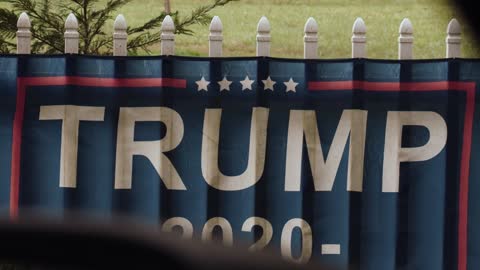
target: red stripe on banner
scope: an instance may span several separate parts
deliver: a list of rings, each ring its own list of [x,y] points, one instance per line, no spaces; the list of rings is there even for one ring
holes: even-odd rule
[[[357,81],[324,81],[320,82],[308,82],[308,90],[316,91],[335,90],[348,90],[359,89],[369,91],[394,92],[399,91],[413,91],[417,92],[426,91],[443,91],[448,90],[449,85],[455,84],[455,82],[444,81],[434,82],[379,82]]]
[[[36,86],[49,85],[55,86],[62,85],[68,85],[109,87],[163,87],[182,88],[186,88],[186,80],[182,79],[166,78],[134,78],[136,79],[128,78],[104,78],[88,77],[66,76],[60,77],[24,77],[18,79],[25,83],[25,86],[29,86],[36,85]]]
[[[13,130],[12,154],[11,167],[11,176],[10,199],[10,215],[12,219],[16,218],[18,214],[19,181],[20,175],[20,164],[21,148],[22,134],[24,113],[25,99],[25,85],[21,79],[17,79],[17,90],[16,109],[14,117]]]
[[[470,161],[472,138],[472,134],[475,105],[475,82],[469,82],[446,81],[430,82],[380,82],[358,81],[314,81],[308,82],[308,90],[315,91],[359,90],[364,91],[392,92],[399,91],[410,91],[414,92],[433,91],[462,91],[466,92],[466,102],[461,160],[459,191],[458,243],[458,266],[457,270],[467,270],[468,221],[468,206]]]
[[[98,87],[161,87],[186,88],[186,79],[162,78],[103,78],[89,77],[67,76],[57,76],[55,77],[21,77],[17,78],[17,89],[16,110],[14,118],[13,131],[11,175],[10,200],[10,216],[13,220],[18,216],[20,176],[22,135],[23,124],[25,104],[26,88],[29,86],[51,86],[72,85]]]
[[[475,85],[467,91],[467,92],[467,100],[465,116],[465,121],[463,139],[463,146],[461,158],[460,186],[459,211],[459,225],[458,232],[459,236],[458,243],[459,256],[458,263],[458,270],[467,270],[467,257],[468,235],[468,206],[469,184],[469,180],[470,160],[472,139],[475,99]]]

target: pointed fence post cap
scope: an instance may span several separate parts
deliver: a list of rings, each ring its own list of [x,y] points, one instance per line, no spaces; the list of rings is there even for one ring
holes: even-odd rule
[[[78,29],[78,22],[74,14],[72,13],[70,13],[67,18],[65,22],[65,29],[70,29],[74,30]]]
[[[162,32],[171,32],[175,31],[175,26],[173,20],[170,15],[167,15],[164,19],[161,25],[161,28]]]
[[[461,28],[459,23],[454,17],[449,23],[447,27],[447,32],[448,34],[452,34],[456,35],[461,34]]]
[[[209,29],[212,32],[222,32],[223,28],[222,22],[218,16],[214,16],[212,19]]]
[[[318,33],[318,25],[316,21],[313,17],[309,17],[304,27],[304,32],[307,33]]]
[[[399,29],[399,33],[402,34],[413,34],[413,27],[411,22],[408,18],[404,18],[401,23]]]
[[[125,17],[121,14],[119,14],[116,18],[114,22],[114,30],[127,30],[127,23]]]
[[[22,12],[19,17],[17,23],[17,28],[30,28],[31,26],[30,20],[26,12]]]
[[[265,16],[262,16],[257,26],[257,32],[266,33],[270,32],[270,24],[268,20]]]
[[[353,25],[352,32],[355,34],[365,34],[366,32],[366,27],[365,23],[361,17],[357,17]]]

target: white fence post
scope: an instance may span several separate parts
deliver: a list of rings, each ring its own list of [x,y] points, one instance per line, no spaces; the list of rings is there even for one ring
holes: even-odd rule
[[[223,34],[222,36],[223,27],[222,23],[219,17],[218,16],[214,16],[212,20],[210,25],[209,44],[209,56],[212,57],[221,57],[222,55],[222,48]]]
[[[79,39],[78,26],[78,22],[74,14],[70,13],[67,18],[65,24],[65,31],[64,35],[65,43],[64,52],[67,54],[78,54],[79,48]]]
[[[352,58],[365,58],[366,56],[366,27],[365,23],[362,18],[358,17],[355,21],[353,25],[352,32],[352,36],[351,40],[352,44]]]
[[[461,55],[461,29],[460,25],[454,17],[449,23],[447,27],[446,48],[446,57],[449,58],[453,58],[460,57]]]
[[[257,56],[270,56],[270,40],[271,42],[270,29],[271,29],[270,24],[268,20],[265,16],[262,16],[257,26],[257,34],[256,38],[257,42],[256,52]]]
[[[304,27],[304,58],[307,59],[316,59],[318,56],[318,25],[314,18],[310,17],[307,21]]]
[[[412,59],[413,57],[413,39],[414,41],[413,32],[413,27],[409,19],[408,18],[404,18],[401,23],[399,28],[398,47],[398,59]]]
[[[175,30],[175,26],[171,16],[167,15],[164,19],[161,25],[161,55],[174,55],[175,51],[175,40],[174,42],[175,37],[174,34]]]
[[[30,30],[31,26],[30,20],[28,16],[25,12],[22,12],[18,19],[17,24],[17,29],[18,29],[16,33],[17,43],[17,54],[30,54],[31,52],[31,34]]]
[[[127,31],[127,24],[126,20],[122,14],[119,14],[116,18],[114,22],[113,43],[113,55],[116,56],[126,56],[127,54],[127,40],[128,36]]]

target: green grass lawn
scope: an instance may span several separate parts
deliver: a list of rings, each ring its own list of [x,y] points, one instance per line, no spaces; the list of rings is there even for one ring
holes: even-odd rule
[[[303,58],[303,27],[309,16],[314,17],[319,25],[319,57],[324,58],[350,58],[352,24],[357,17],[362,17],[367,25],[367,57],[372,58],[395,59],[397,55],[397,41],[399,24],[405,16],[411,20],[414,28],[414,58],[445,58],[445,46],[446,26],[451,18],[457,17],[463,28],[462,57],[480,57],[480,43],[473,38],[470,27],[466,24],[459,11],[443,0],[294,0],[241,0],[211,11],[211,15],[217,15],[221,18],[224,28],[224,56],[251,56],[255,54],[255,39],[257,22],[262,15],[268,16],[272,29],[271,33],[272,37],[271,55],[275,57]],[[208,52],[208,26],[194,26],[195,36],[180,35],[176,39],[176,51],[178,55],[206,56]],[[124,14],[129,25],[135,26],[160,13],[163,9],[163,0],[135,0],[118,11]],[[179,10],[181,14],[188,15],[193,8],[207,2],[207,0],[172,0],[172,10]],[[159,46],[155,46],[154,51],[159,53]]]
[[[351,49],[350,41],[353,21],[358,17],[362,17],[367,25],[367,57],[372,58],[397,58],[397,41],[399,24],[405,16],[411,20],[414,28],[414,58],[441,58],[445,56],[445,38],[446,26],[451,18],[457,18],[462,25],[464,31],[462,47],[462,57],[480,57],[480,49],[479,42],[473,39],[470,28],[457,10],[443,0],[406,0],[400,1],[382,0],[241,0],[213,10],[212,14],[220,17],[224,27],[224,56],[249,56],[255,54],[255,39],[257,22],[263,14],[267,16],[271,24],[272,45],[271,56],[299,58],[303,56],[303,27],[309,16],[315,18],[319,25],[319,57],[324,58],[343,58],[350,57]],[[176,49],[178,55],[191,55],[204,56],[208,54],[208,26],[195,26],[195,36],[178,36]],[[139,24],[145,18],[153,16],[162,10],[162,1],[154,0],[138,0],[121,10],[131,25]],[[206,2],[205,0],[172,0],[172,10],[177,10],[187,15],[194,7]]]

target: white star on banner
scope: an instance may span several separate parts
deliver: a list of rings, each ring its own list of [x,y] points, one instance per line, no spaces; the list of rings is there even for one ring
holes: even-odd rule
[[[202,91],[203,90],[208,91],[207,87],[210,83],[209,81],[205,80],[206,79],[202,76],[201,80],[197,81],[196,82],[197,86],[198,84],[198,91]]]
[[[296,92],[296,87],[299,83],[294,82],[292,78],[289,78],[291,79],[287,82],[284,82],[285,86],[287,87],[286,92],[293,91],[291,92]]]
[[[262,80],[262,81],[264,85],[264,90],[268,90],[269,89],[273,91],[274,91],[274,90],[273,86],[277,83],[275,81],[271,80],[270,76],[268,76],[268,77],[266,80]]]
[[[242,84],[242,90],[252,90],[252,85],[254,81],[255,80],[250,80],[248,76],[246,76],[245,80],[239,82]]]
[[[220,91],[221,91],[225,90],[230,91],[230,87],[229,89],[231,82],[232,84],[232,81],[228,81],[226,78],[226,76],[224,76],[224,78],[220,81],[218,81],[218,83],[220,86]]]

